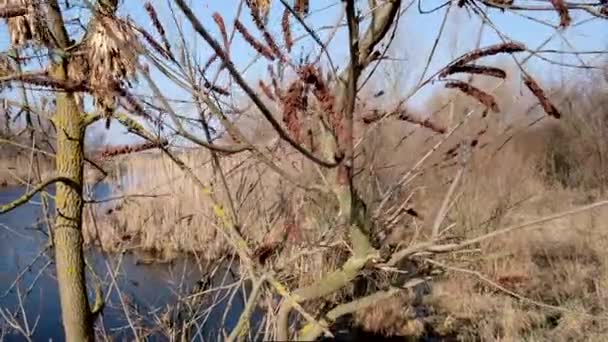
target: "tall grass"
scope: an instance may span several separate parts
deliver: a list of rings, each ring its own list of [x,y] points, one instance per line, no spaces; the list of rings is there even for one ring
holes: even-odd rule
[[[499,115],[476,117],[458,133],[449,138],[433,157],[424,163],[415,177],[388,206],[412,209],[391,223],[383,243],[389,246],[410,244],[429,234],[433,218],[458,166],[452,153],[456,144],[476,142],[462,182],[449,209],[444,229],[453,239],[461,239],[587,202],[604,192],[606,150],[603,145],[608,107],[602,87],[581,96],[581,89],[551,95],[553,101],[561,101],[562,120],[545,119],[533,124],[543,113],[540,107],[527,111],[529,103],[517,103],[514,92],[503,89],[496,98],[507,110]],[[596,318],[607,313],[608,260],[603,252],[608,246],[603,221],[608,212],[597,210],[550,223],[528,233],[502,238],[457,256],[450,263],[460,265],[435,281],[431,293],[422,299],[405,295],[356,314],[354,319],[366,329],[388,334],[457,336],[462,339],[503,340],[598,339],[608,333],[605,320]],[[169,260],[185,251],[211,261],[231,251],[206,191],[193,182],[166,157],[159,154],[136,154],[121,157],[112,201],[89,206],[94,215],[89,215],[85,228],[85,241],[112,250],[151,250],[159,260]],[[284,180],[256,159],[245,154],[220,158],[230,190],[223,187],[219,173],[213,168],[209,151],[195,149],[178,154],[199,179],[210,185],[223,204],[231,196],[243,235],[256,247],[274,246],[268,257],[277,269],[287,270],[293,284],[305,285],[335,267],[346,254],[345,243],[333,237],[336,222],[330,213],[336,204],[320,195],[304,191]],[[387,190],[442,136],[408,122],[392,121],[380,125],[373,139],[366,140],[357,149],[357,186],[372,211]],[[461,95],[434,98],[427,104],[427,113],[443,107],[430,120],[449,129],[462,119],[468,109],[480,105]],[[323,183],[315,168],[305,168],[303,162],[278,145],[275,162],[298,176],[299,180]],[[426,315],[397,308],[424,308]],[[356,289],[351,287],[335,296],[350,296]],[[357,134],[363,134],[370,127],[360,122]],[[258,133],[265,131],[262,125],[254,126]]]

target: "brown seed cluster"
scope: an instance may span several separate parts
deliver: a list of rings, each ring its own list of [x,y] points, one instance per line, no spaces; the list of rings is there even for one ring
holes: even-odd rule
[[[303,16],[308,14],[309,12],[309,0],[296,0],[294,7],[295,12],[299,14],[297,15]]]
[[[536,96],[544,110],[548,115],[558,119],[561,117],[561,113],[559,111],[549,100],[545,94],[543,90],[534,79],[532,79],[529,75],[525,74],[524,77],[524,82],[528,89]]]
[[[454,88],[459,90],[465,94],[474,98],[485,106],[490,109],[496,113],[500,111],[499,107],[495,100],[493,96],[475,87],[468,83],[460,81],[450,81],[445,84],[445,88]]]
[[[137,52],[139,44],[133,31],[127,23],[117,18],[113,18],[108,16],[97,16],[92,24],[91,35],[86,39],[88,58],[91,68],[91,75],[90,81],[92,85],[103,85],[109,77],[115,80],[127,79],[134,76],[136,71]]]
[[[271,0],[246,0],[246,5],[249,7],[252,18],[257,27],[262,31],[266,25],[268,19],[269,9],[270,11]]]
[[[85,42],[89,72],[88,81],[94,91],[98,108],[109,118],[114,111],[117,104],[116,92],[120,87],[121,82],[135,78],[136,66],[140,48],[139,44],[133,30],[129,24],[117,18],[98,13],[91,24],[90,34],[85,38]]]
[[[299,143],[301,142],[302,120],[301,118],[302,112],[306,111],[308,104],[308,100],[305,87],[300,80],[295,80],[289,87],[285,96],[282,100],[283,110],[283,121],[294,140]]]
[[[273,101],[276,101],[276,98],[273,93],[269,86],[261,80],[259,80],[259,86],[262,91],[266,97]]]
[[[337,128],[341,123],[341,115],[334,110],[334,104],[335,100],[334,96],[321,76],[321,71],[316,67],[310,64],[307,64],[300,67],[299,72],[300,79],[307,84],[312,85],[312,93],[319,102],[324,113],[328,114],[330,116],[332,127]]]
[[[156,10],[150,2],[146,2],[144,6],[152,22],[155,29],[160,36],[162,40],[167,53],[171,56],[171,46],[167,37],[163,26],[161,22],[158,17]]]
[[[44,14],[42,11],[42,6],[36,5],[34,0],[1,0],[0,7],[3,11],[2,16],[7,18],[8,29],[11,39],[11,44],[15,47],[20,47],[32,42],[43,44],[48,43],[48,29],[44,22]]]
[[[3,54],[1,55],[0,56],[0,77],[4,77],[14,72],[14,68],[12,63],[11,62],[10,58]]]
[[[550,0],[553,6],[556,10],[558,13],[560,17],[560,27],[564,28],[565,27],[569,26],[571,22],[571,18],[567,7],[563,0]]]
[[[440,73],[439,77],[443,78],[449,75],[460,73],[476,74],[494,77],[504,79],[506,78],[506,72],[503,70],[498,68],[486,66],[471,64],[465,65],[453,65],[446,68]]]
[[[289,11],[286,7],[283,14],[281,25],[282,23],[282,27],[283,37],[287,51],[290,52],[293,46],[293,40],[292,33],[290,27],[290,20],[289,22],[290,13]]]
[[[226,26],[222,16],[217,12],[214,12],[212,16],[221,34],[225,50],[226,49],[228,49],[229,45],[228,40],[228,36]]]
[[[168,140],[163,140],[159,142],[147,142],[139,144],[131,145],[126,145],[113,147],[109,147],[100,152],[100,158],[108,158],[126,154],[134,153],[152,149],[160,147],[164,147],[168,145]]]
[[[254,37],[249,32],[245,26],[237,19],[235,22],[235,28],[252,47],[259,53],[270,61],[274,61],[275,57],[273,53],[267,46],[260,42]]]
[[[526,46],[521,43],[515,42],[509,42],[505,43],[497,44],[482,48],[476,49],[462,56],[453,62],[450,66],[464,65],[477,60],[483,57],[494,55],[502,53],[510,53],[521,52],[526,50]]]

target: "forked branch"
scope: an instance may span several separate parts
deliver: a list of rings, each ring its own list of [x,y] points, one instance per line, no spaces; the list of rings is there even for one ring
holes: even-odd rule
[[[295,141],[282,127],[280,123],[276,120],[271,112],[256,93],[245,80],[220,45],[203,26],[194,14],[191,9],[184,0],[175,0],[178,5],[185,15],[197,33],[212,47],[215,52],[222,60],[226,68],[237,83],[254,103],[258,109],[280,137],[307,158],[316,163],[322,166],[330,168],[335,167],[341,163],[340,158],[335,158],[337,161],[329,161],[321,159]]]
[[[55,183],[60,182],[64,183],[70,186],[77,186],[76,182],[67,177],[59,176],[58,177],[54,177],[42,182],[30,191],[24,194],[17,199],[7,204],[0,206],[0,214],[4,214],[9,212],[28,202],[32,198],[39,192],[48,186]]]

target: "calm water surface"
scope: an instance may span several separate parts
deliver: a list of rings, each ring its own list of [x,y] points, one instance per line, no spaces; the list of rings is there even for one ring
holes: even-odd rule
[[[37,224],[43,216],[38,196],[27,204],[5,215],[0,215],[0,306],[4,311],[17,312],[19,307],[18,292],[25,297],[24,307],[31,327],[39,316],[34,336],[34,341],[63,341],[64,337],[61,322],[59,299],[52,254],[48,253],[39,256],[36,262],[28,268],[44,247],[47,241],[44,224]],[[123,294],[128,298],[129,304],[137,307],[140,312],[154,312],[175,301],[178,293],[186,293],[204,274],[193,260],[184,257],[170,265],[137,265],[135,257],[126,253],[122,258],[122,268],[117,281]],[[126,321],[118,300],[117,291],[113,290],[102,318],[104,327],[108,333],[115,336],[117,341],[130,339]],[[115,255],[107,258],[98,250],[88,250],[86,256],[99,278],[109,281],[107,264],[116,265],[119,256]],[[217,336],[217,328],[227,304],[223,303],[208,319],[202,329],[205,339]],[[0,189],[0,204],[8,203],[23,194],[26,189],[19,187]],[[227,320],[228,329],[235,324],[242,306],[241,296],[237,296]],[[96,198],[102,198],[110,193],[107,185],[96,189]],[[4,337],[4,341],[24,341],[23,337],[13,333]],[[18,284],[19,292],[15,288],[8,292],[15,280],[25,270]],[[0,316],[0,327],[6,323]],[[90,273],[86,278],[91,281]]]

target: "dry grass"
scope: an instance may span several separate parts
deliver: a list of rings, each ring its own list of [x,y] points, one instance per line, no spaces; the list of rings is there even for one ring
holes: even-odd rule
[[[421,297],[404,294],[354,315],[354,321],[366,329],[388,335],[457,337],[463,340],[506,341],[533,340],[601,340],[608,332],[608,256],[608,235],[603,227],[608,211],[598,209],[590,213],[573,216],[546,224],[541,228],[491,241],[480,246],[479,250],[457,254],[441,261],[454,266],[433,282],[430,293]],[[605,178],[602,166],[607,156],[601,143],[605,131],[600,124],[608,108],[602,96],[581,97],[569,107],[561,105],[563,120],[558,123],[551,117],[529,129],[517,130],[544,115],[542,106],[523,116],[527,103],[515,100],[507,86],[493,95],[509,113],[472,117],[470,123],[449,139],[423,166],[419,175],[387,207],[396,206],[409,199],[407,207],[414,209],[417,215],[403,215],[396,221],[385,243],[392,245],[424,239],[455,171],[455,145],[475,141],[474,153],[442,228],[454,225],[447,234],[456,240],[471,237],[509,225],[588,203],[601,195]],[[96,212],[95,221],[88,214],[84,237],[88,243],[100,244],[109,250],[137,249],[151,251],[159,259],[169,259],[181,253],[194,253],[203,258],[213,259],[230,252],[208,195],[164,156],[143,154],[123,157],[115,161],[122,166],[114,195],[123,199],[93,206]],[[306,285],[338,266],[348,253],[343,242],[332,238],[334,203],[320,195],[311,195],[284,181],[266,166],[245,154],[221,159],[244,234],[253,246],[275,246],[269,257],[275,268],[289,273],[288,284]],[[357,166],[364,170],[355,178],[361,193],[373,209],[389,186],[397,181],[440,137],[435,132],[406,123],[393,121],[379,126],[379,131],[358,148]],[[227,203],[220,179],[213,171],[209,152],[194,150],[179,155],[204,183],[211,183],[221,203]],[[483,106],[465,95],[457,95],[450,115],[448,106],[432,118],[450,129],[462,118],[466,110]],[[278,164],[297,175],[300,180],[321,182],[314,168],[303,168],[302,160],[278,151]],[[571,166],[569,173],[556,166],[555,153],[562,153],[561,162]],[[438,98],[427,107],[432,110],[444,107],[447,98]],[[322,240],[333,243],[331,248],[321,248],[314,244]],[[352,296],[352,287],[333,296]],[[568,99],[568,94],[557,94],[551,100]],[[357,134],[363,134],[368,127],[360,123]],[[320,303],[310,303],[310,311],[318,309]],[[150,197],[128,197],[143,194]],[[588,158],[580,159],[584,151]]]
[[[0,142],[0,166],[0,188],[10,186],[24,185],[34,183],[37,181],[32,162],[32,155],[25,150],[19,148],[15,148],[8,144]],[[54,166],[54,160],[48,156],[48,158],[43,155],[38,155],[37,158],[40,163],[41,173],[43,174],[39,175],[43,178],[50,175]]]

